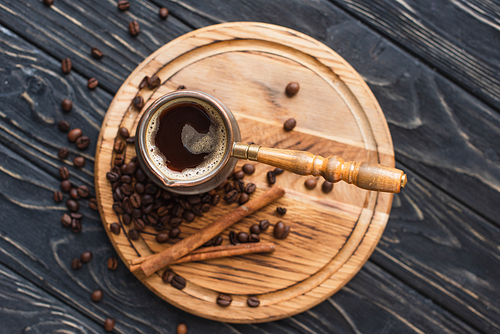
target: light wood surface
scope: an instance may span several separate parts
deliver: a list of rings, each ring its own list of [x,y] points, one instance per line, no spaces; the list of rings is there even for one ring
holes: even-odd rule
[[[164,46],[145,60],[130,76],[119,90],[110,106],[103,124],[97,148],[95,170],[96,192],[102,219],[111,240],[122,260],[129,266],[132,259],[158,253],[173,243],[156,244],[154,230],[148,227],[139,240],[130,242],[125,233],[117,235],[110,233],[109,225],[120,220],[111,208],[112,198],[111,186],[104,176],[112,165],[114,140],[120,127],[125,126],[134,134],[140,112],[131,106],[131,101],[139,92],[138,85],[144,76],[155,74],[161,78],[163,84],[155,90],[142,90],[140,94],[147,101],[143,110],[158,97],[183,85],[190,89],[208,92],[224,102],[236,116],[244,142],[253,141],[268,147],[303,150],[325,156],[338,155],[349,161],[368,161],[394,167],[392,140],[383,114],[373,95],[359,75],[337,54],[316,40],[289,29],[260,23],[229,23],[201,29],[185,35]],[[194,314],[215,320],[238,323],[261,322],[280,319],[306,310],[331,296],[352,278],[367,260],[378,242],[387,221],[392,201],[392,194],[371,192],[340,182],[329,195],[321,192],[321,183],[312,191],[304,187],[305,177],[286,172],[277,177],[277,185],[286,189],[286,196],[234,225],[234,231],[247,231],[251,224],[268,218],[273,226],[280,219],[292,228],[286,240],[276,240],[272,235],[272,227],[261,235],[261,242],[276,242],[276,251],[271,254],[259,254],[176,265],[170,268],[188,281],[182,292],[164,283],[158,273],[149,277],[135,273],[142,282],[158,295],[174,305]],[[221,203],[207,214],[181,226],[181,238],[187,237],[235,208],[236,204]],[[256,164],[256,173],[243,179],[258,184],[257,196],[268,188],[265,176],[270,167]],[[218,307],[215,302],[220,292],[233,294],[233,302],[229,308]],[[289,81],[298,81],[301,86],[299,93],[290,99],[283,91]],[[249,294],[257,294],[261,302],[258,308],[249,308],[245,302]],[[299,123],[292,132],[285,132],[282,125],[285,120],[292,117]],[[286,207],[289,211],[282,217],[276,216],[276,206]],[[133,145],[128,146],[126,156],[127,160],[134,156]],[[228,231],[222,234],[226,245]]]

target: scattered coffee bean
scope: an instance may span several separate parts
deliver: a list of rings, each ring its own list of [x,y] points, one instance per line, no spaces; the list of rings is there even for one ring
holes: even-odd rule
[[[132,219],[131,215],[125,214],[123,214],[122,220],[125,225],[130,225],[132,221]],[[143,214],[138,215],[140,216]]]
[[[290,82],[286,87],[286,94],[288,97],[292,97],[297,94],[300,88],[300,87],[299,83],[295,82]]]
[[[61,218],[61,222],[64,227],[69,227],[71,224],[71,219],[70,215],[66,214],[62,214],[64,215]]]
[[[84,185],[82,185],[77,188],[78,195],[82,198],[86,198],[90,195],[90,191],[88,187]]]
[[[83,135],[82,129],[76,128],[69,132],[67,137],[70,142],[76,142],[77,139]]]
[[[95,211],[98,211],[97,200],[95,198],[91,198],[89,201],[89,208]]]
[[[108,269],[113,270],[115,270],[117,268],[118,264],[118,260],[115,258],[110,258],[107,263]]]
[[[87,84],[88,88],[93,90],[94,89],[98,86],[98,80],[95,78],[91,78],[87,80],[89,81],[88,82]]]
[[[288,132],[293,130],[295,128],[296,124],[296,120],[292,118],[289,119],[285,121],[283,126],[284,130]]]
[[[138,182],[142,182],[143,183],[147,181],[147,177],[144,173],[139,167],[134,174],[135,177]],[[170,196],[168,192],[164,190],[163,194],[164,200],[166,200],[170,199]]]
[[[243,192],[240,196],[238,200],[238,203],[241,205],[246,204],[244,203],[248,202],[250,196],[247,193]]]
[[[80,199],[80,197],[78,193],[77,188],[72,188],[71,190],[70,188],[69,194],[71,198],[76,200]]]
[[[137,169],[137,165],[133,162],[132,161],[128,163],[124,174],[131,175],[133,175]],[[151,185],[155,188],[154,189],[153,193],[155,193],[157,189],[157,187],[153,184]],[[148,189],[146,186],[146,193]]]
[[[77,157],[73,160],[74,166],[80,168],[85,166],[85,162],[86,162],[84,158],[80,156],[78,157]]]
[[[71,213],[70,214],[71,218],[76,219],[83,219],[83,214],[77,212],[73,212]]]
[[[178,275],[177,275],[172,279],[171,284],[172,286],[180,290],[182,290],[186,285],[186,280],[182,277]]]
[[[182,218],[176,217],[169,219],[169,224],[173,227],[177,227],[182,224]]]
[[[146,75],[141,81],[138,87],[140,89],[144,89],[142,88],[146,87],[147,83],[149,79],[148,75],[147,77]]]
[[[254,193],[256,190],[256,185],[253,183],[248,183],[245,187],[244,191],[246,192],[244,193],[250,194]]]
[[[234,231],[230,231],[229,235],[229,239],[231,244],[236,245],[238,243],[236,233]]]
[[[55,191],[53,195],[53,198],[56,203],[58,203],[62,202],[63,198],[63,196],[61,192],[62,191]]]
[[[195,217],[194,213],[188,210],[184,210],[183,214],[182,212],[182,217],[188,222],[193,222],[195,218]]]
[[[227,193],[228,193],[233,190],[234,190],[234,183],[232,182],[228,183],[227,183],[225,187],[226,194]]]
[[[259,234],[261,233],[261,229],[259,225],[255,224],[250,227],[250,233],[253,234]]]
[[[216,236],[218,237],[214,237],[213,241],[213,245],[216,246],[218,246],[222,244],[223,240],[222,236]]]
[[[68,193],[71,189],[71,182],[68,180],[63,180],[61,183],[60,187],[63,192]]]
[[[171,283],[174,277],[175,277],[175,273],[172,271],[168,269],[167,270],[166,269],[162,275],[162,280],[166,283]]]
[[[278,175],[282,174],[284,171],[283,169],[279,168],[275,168],[274,171],[275,174]]]
[[[43,3],[47,6],[51,6],[53,4],[54,0],[43,0]]]
[[[228,203],[234,203],[238,199],[239,193],[235,190],[231,190],[231,191],[227,193],[224,197],[224,200]]]
[[[315,188],[317,183],[317,180],[315,179],[307,179],[304,184],[306,188],[310,190]]]
[[[262,220],[259,225],[261,231],[264,231],[268,229],[270,225],[269,221],[267,220]]]
[[[177,327],[177,334],[187,334],[187,327],[184,323],[180,323]]]
[[[258,298],[254,296],[250,296],[249,298],[248,296],[247,302],[248,306],[253,307],[258,307],[260,304],[260,302]]]
[[[121,230],[120,225],[117,223],[112,223],[110,226],[110,228],[111,232],[115,234],[115,235],[119,235]]]
[[[275,225],[274,229],[273,234],[276,239],[284,239],[289,235],[290,231],[290,227],[285,225],[282,221],[280,221]]]
[[[119,135],[126,139],[130,137],[129,132],[127,128],[123,127],[122,126],[119,130]]]
[[[168,17],[169,13],[168,9],[164,7],[161,7],[159,11],[159,15],[162,20],[164,20]]]
[[[117,6],[120,11],[125,11],[129,9],[130,8],[130,4],[129,2],[125,0],[121,0],[120,2],[119,0]]]
[[[66,201],[66,205],[68,209],[72,212],[77,212],[79,209],[79,203],[72,199],[70,199]]]
[[[61,159],[65,159],[69,156],[69,152],[68,148],[65,147],[61,148],[58,152],[58,157]]]
[[[278,214],[282,215],[286,214],[287,210],[286,208],[282,207],[277,207],[276,210]]]
[[[179,85],[177,88],[177,90],[185,90],[186,88],[186,86],[184,85]]]
[[[202,247],[209,247],[213,245],[213,239],[212,239],[208,241],[204,244],[203,245]]]
[[[178,237],[180,233],[180,229],[177,227],[175,227],[171,229],[169,233],[170,238],[174,239]]]
[[[67,167],[63,166],[62,165],[59,169],[59,174],[63,180],[65,180],[69,178],[69,171]]]
[[[159,243],[164,243],[168,241],[169,239],[169,233],[165,232],[159,232],[156,237],[156,241]]]
[[[61,68],[63,72],[67,74],[70,73],[72,66],[71,60],[68,58],[66,58],[62,60],[61,64]]]
[[[111,318],[107,318],[105,321],[104,326],[105,331],[109,332],[113,331],[115,324],[115,320]]]
[[[239,232],[237,235],[237,239],[240,243],[244,243],[248,242],[249,237],[248,233],[244,232]]]
[[[276,175],[274,171],[268,171],[267,174],[267,179],[268,183],[272,185],[273,184],[275,184],[276,180]]]
[[[245,175],[245,172],[242,170],[235,172],[233,176],[235,180],[243,179]]]
[[[92,293],[91,297],[92,301],[97,302],[101,300],[103,296],[103,294],[101,290],[96,290]]]
[[[116,166],[120,166],[123,165],[124,161],[124,156],[121,154],[117,154],[115,157],[114,161],[114,165]]]
[[[87,148],[90,144],[90,138],[87,136],[80,136],[76,141],[76,145],[78,149],[82,150]]]
[[[210,204],[212,206],[216,206],[220,201],[220,195],[215,195],[211,197]]]
[[[217,299],[217,304],[221,306],[226,307],[230,305],[232,301],[232,297],[228,295],[222,294],[220,294]]]
[[[87,263],[91,261],[93,257],[93,254],[91,252],[87,251],[83,253],[82,254],[80,258],[83,263]]]
[[[246,164],[244,165],[243,165],[242,169],[244,173],[248,175],[252,175],[255,171],[255,166],[251,164]]]
[[[129,230],[128,235],[131,240],[138,240],[140,235],[140,234],[137,230],[132,228],[132,229]]]
[[[73,270],[77,270],[81,268],[82,264],[80,260],[81,259],[75,258],[74,258],[71,263],[71,267]]]
[[[153,75],[153,76],[149,78],[147,84],[149,89],[153,89],[159,86],[160,86],[161,82],[160,78],[156,75]]]
[[[96,59],[100,59],[104,56],[103,55],[102,51],[95,47],[92,47],[91,52],[91,56]]]
[[[137,36],[140,32],[140,27],[138,22],[137,21],[133,21],[129,23],[129,33],[133,36]]]
[[[138,110],[142,109],[145,103],[144,99],[143,97],[139,95],[134,98],[134,102],[133,103],[135,108],[140,109]]]
[[[322,185],[322,191],[325,193],[329,193],[333,190],[334,184],[331,182],[325,180]]]
[[[248,238],[248,242],[253,242],[255,243],[260,241],[260,238],[258,234],[250,234]]]
[[[72,232],[75,234],[79,234],[82,230],[82,226],[80,220],[76,219],[72,219],[71,226]]]
[[[116,140],[114,146],[114,148],[115,152],[120,153],[122,153],[124,150],[126,146],[125,142],[124,142],[121,140]]]
[[[68,132],[70,130],[70,126],[69,122],[65,120],[61,120],[58,124],[58,129],[62,132]]]
[[[63,110],[63,111],[67,112],[71,111],[73,105],[72,104],[71,100],[67,99],[64,99],[61,104],[61,106]]]
[[[211,207],[208,203],[204,203],[203,205],[202,203],[201,209],[203,212],[207,212],[209,211]]]

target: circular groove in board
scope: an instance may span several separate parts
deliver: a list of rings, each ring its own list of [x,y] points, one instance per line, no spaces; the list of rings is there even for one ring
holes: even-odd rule
[[[125,126],[134,135],[139,112],[132,107],[132,100],[140,93],[147,102],[143,110],[158,97],[183,85],[190,89],[205,91],[223,101],[235,114],[241,129],[242,140],[279,148],[304,149],[323,156],[340,155],[346,160],[379,162],[394,167],[394,156],[391,138],[383,113],[373,95],[361,78],[340,56],[316,40],[289,29],[268,24],[244,22],[223,24],[204,28],[182,36],[159,49],[138,66],[121,87],[110,106],[102,127],[96,155],[96,189],[100,212],[110,240],[126,265],[139,254],[145,256],[160,251],[171,244],[158,245],[154,240],[154,230],[148,228],[139,240],[131,242],[124,233],[117,235],[110,233],[109,225],[120,220],[111,208],[113,200],[111,186],[105,176],[112,165],[114,140],[120,127]],[[370,192],[342,183],[337,183],[329,195],[321,193],[321,180],[315,189],[307,191],[303,185],[306,177],[285,173],[278,177],[277,184],[287,190],[285,197],[234,225],[232,231],[247,231],[250,225],[266,217],[273,224],[281,220],[292,227],[292,233],[285,241],[272,238],[272,227],[261,235],[262,240],[278,243],[274,254],[259,254],[176,265],[171,268],[187,280],[186,288],[180,291],[164,283],[158,273],[148,277],[136,272],[136,276],[155,293],[172,304],[191,313],[214,320],[238,323],[262,322],[280,319],[304,311],[331,296],[352,278],[367,260],[378,242],[387,221],[392,201],[392,194]],[[191,234],[237,206],[221,203],[193,223],[181,225],[181,237]],[[243,180],[257,183],[259,193],[266,189],[265,173],[272,168],[257,164],[256,172]],[[138,85],[144,76],[156,74],[162,79],[162,85],[155,90],[144,89],[139,92]],[[284,94],[284,89],[289,81],[298,81],[301,86],[299,93],[291,99]],[[217,306],[216,298],[220,292],[233,294],[232,306],[224,308]],[[285,119],[295,117],[299,123],[293,132],[283,132],[282,125]],[[247,294],[258,294],[262,305],[250,309],[246,303]],[[276,205],[288,207],[287,215],[280,217],[275,212]],[[132,145],[128,145],[126,160],[135,155]],[[223,234],[225,245],[228,241],[227,231]],[[240,160],[238,167],[246,163]]]

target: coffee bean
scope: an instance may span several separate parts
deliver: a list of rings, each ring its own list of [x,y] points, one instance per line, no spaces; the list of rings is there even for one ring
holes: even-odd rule
[[[276,175],[274,171],[268,171],[267,173],[267,177],[268,183],[272,185],[273,184],[275,184],[276,180]]]
[[[70,214],[71,218],[80,220],[83,219],[83,214],[77,212],[73,212],[71,213]]]
[[[125,170],[124,174],[131,175],[133,175],[137,169],[137,165],[133,162],[129,162]],[[154,191],[151,193],[155,193],[157,189],[157,188],[154,184]],[[148,194],[148,189],[146,186],[146,191]]]
[[[71,189],[71,182],[68,180],[63,180],[61,183],[60,187],[63,192],[68,193]]]
[[[171,284],[172,286],[180,290],[182,290],[186,285],[186,280],[182,277],[178,275],[177,275],[172,279]]]
[[[115,202],[112,206],[112,208],[116,213],[120,214],[124,213],[124,210],[122,204],[118,202]]]
[[[216,206],[220,201],[220,195],[215,195],[211,197],[210,204],[212,206]]]
[[[156,240],[159,243],[164,243],[168,241],[169,239],[169,234],[166,232],[162,232],[158,234],[157,233]]]
[[[67,112],[71,111],[72,107],[72,103],[71,100],[67,99],[64,99],[61,104],[61,106],[63,110],[63,111]]]
[[[70,126],[69,122],[65,120],[61,120],[58,124],[58,129],[62,132],[68,132],[70,130]]]
[[[242,168],[243,172],[248,175],[252,175],[255,171],[255,166],[251,164],[244,164]]]
[[[115,145],[114,143],[114,148],[115,152],[120,153],[122,153],[124,150],[126,146],[125,142],[124,142],[120,140],[116,140]]]
[[[80,197],[78,193],[77,188],[72,188],[71,190],[70,188],[69,194],[71,198],[76,200],[80,199]]]
[[[132,228],[132,229],[129,230],[128,235],[131,240],[138,240],[140,235],[140,234],[137,230]]]
[[[92,47],[91,52],[91,56],[96,59],[100,59],[104,56],[103,55],[102,51],[95,47]]]
[[[232,297],[228,295],[222,294],[220,294],[217,299],[217,304],[221,306],[225,307],[230,305],[232,301]]]
[[[129,184],[122,184],[120,188],[124,195],[129,196],[133,194],[134,192],[134,188]],[[148,202],[147,204],[149,204]]]
[[[71,224],[71,219],[70,215],[66,214],[62,214],[64,215],[61,218],[61,222],[64,227],[69,227]]]
[[[245,175],[245,172],[242,170],[235,172],[233,176],[236,180],[243,179]]]
[[[268,229],[270,225],[269,221],[267,220],[262,220],[259,225],[261,231],[264,231]]]
[[[88,78],[87,86],[88,88],[93,90],[94,89],[98,86],[98,80],[95,78],[90,78],[89,80]]]
[[[132,36],[136,36],[138,35],[140,31],[140,27],[138,22],[136,21],[132,21],[131,23],[130,21],[128,28],[129,28],[129,32]]]
[[[202,204],[201,208],[202,212],[207,212],[209,211],[211,207],[208,203],[203,203],[205,204]]]
[[[235,182],[234,180],[234,185],[235,191],[236,189],[239,193],[244,192],[245,188],[245,185],[243,181],[241,180],[236,180]]]
[[[248,306],[253,307],[258,307],[260,304],[260,302],[258,298],[254,296],[250,296],[249,298],[248,296],[247,302]]]
[[[113,270],[115,270],[117,268],[118,264],[118,260],[115,258],[110,258],[107,263],[108,269]]]
[[[119,0],[117,6],[120,11],[125,11],[129,9],[130,7],[130,3],[128,1],[124,0],[120,1]]]
[[[161,216],[159,219],[158,225],[159,224],[160,224],[164,226],[169,223],[169,222],[171,218],[171,216],[169,215],[164,215],[166,216]]]
[[[110,226],[110,228],[111,232],[115,234],[115,235],[119,235],[121,231],[120,225],[117,223],[112,223]]]
[[[287,210],[286,208],[282,207],[277,207],[276,210],[278,214],[282,215],[286,214]]]
[[[306,188],[310,190],[315,188],[317,183],[317,180],[315,179],[307,179],[304,184]]]
[[[90,191],[88,187],[84,185],[82,185],[77,188],[78,195],[82,198],[86,198],[90,195]]]
[[[284,239],[289,235],[290,231],[290,227],[285,225],[282,221],[280,221],[275,225],[274,229],[273,234],[276,239]]]
[[[133,210],[132,206],[130,202],[130,198],[129,197],[125,197],[122,203],[122,207],[124,212],[130,215],[131,213],[132,215],[132,210]]]
[[[290,97],[291,97],[297,94],[300,88],[300,87],[299,83],[295,82],[291,82],[286,86],[286,90],[285,91],[287,96]]]
[[[163,282],[167,283],[171,283],[174,277],[175,277],[175,273],[172,271],[168,269],[167,270],[166,269],[162,275],[162,278]]]
[[[86,162],[84,158],[80,156],[78,157],[76,157],[73,161],[74,166],[80,168],[85,166],[85,162]]]
[[[66,205],[68,209],[72,212],[77,212],[79,209],[79,203],[72,199],[70,199],[66,201]]]
[[[69,156],[69,152],[68,148],[65,147],[61,148],[58,152],[58,157],[61,159],[65,159]]]
[[[175,227],[170,230],[169,235],[172,239],[174,239],[178,237],[180,233],[180,229],[177,227]]]
[[[223,240],[222,236],[216,236],[218,237],[214,237],[213,241],[213,245],[216,246],[218,246],[222,244]]]
[[[75,258],[74,258],[71,263],[71,267],[73,270],[77,270],[81,268],[82,264],[80,260],[81,259]]]
[[[260,241],[260,238],[258,234],[250,234],[248,238],[248,242],[253,242],[255,243]]]
[[[130,196],[130,204],[135,208],[140,208],[141,204],[141,197],[137,194],[135,193]]]
[[[253,234],[259,234],[261,233],[261,229],[259,225],[255,224],[250,227],[250,233]]]
[[[95,198],[91,198],[89,201],[89,208],[95,211],[98,211],[97,200]]]
[[[225,187],[226,194],[227,193],[228,193],[233,190],[234,190],[234,183],[232,182],[228,183],[227,183]]]
[[[135,108],[140,109],[138,110],[142,109],[145,103],[144,99],[143,97],[139,95],[134,98],[134,102],[133,103]]]
[[[103,296],[103,292],[100,290],[96,290],[92,293],[91,297],[92,301],[97,302],[101,300]]]
[[[168,9],[164,7],[161,7],[159,11],[159,15],[162,20],[164,20],[168,17],[169,13]]]
[[[65,180],[69,178],[69,171],[66,166],[61,166],[59,169],[59,173],[62,179]]]
[[[80,136],[76,141],[76,145],[78,149],[82,150],[87,148],[90,144],[90,138],[87,136]]]
[[[47,6],[51,6],[53,4],[54,0],[43,0],[43,3]]]
[[[244,193],[250,194],[254,193],[256,190],[256,185],[253,183],[248,183],[245,187],[244,191],[246,192]]]
[[[293,130],[295,128],[296,124],[296,120],[292,118],[289,119],[285,121],[283,126],[284,130],[288,132]]]
[[[187,327],[184,323],[180,323],[177,327],[177,334],[187,334]]]
[[[149,89],[153,89],[161,85],[161,80],[157,75],[153,75],[153,76],[149,78],[147,84]]]
[[[61,192],[59,191],[55,191],[53,195],[53,198],[56,203],[58,203],[62,202],[63,198],[63,196]]]
[[[224,197],[224,200],[228,203],[234,203],[238,199],[239,193],[235,190],[231,190],[231,191],[227,193]]]
[[[80,258],[82,262],[87,263],[91,261],[93,257],[93,254],[91,252],[87,251],[83,253],[82,254]]]
[[[77,139],[82,136],[83,133],[81,129],[77,128],[75,128],[69,132],[67,137],[70,142],[76,142]]]
[[[238,200],[238,203],[241,205],[245,204],[249,199],[249,195],[247,193],[243,192],[240,196]]]
[[[279,168],[275,168],[274,171],[275,174],[278,175],[282,174],[284,171],[283,169]]]
[[[156,225],[158,223],[159,217],[155,212],[150,212],[152,213],[147,214],[145,218],[148,224],[149,223],[151,225]]]
[[[76,234],[79,234],[82,230],[82,226],[80,220],[76,219],[72,219],[71,226],[72,232]]]
[[[182,218],[176,217],[170,219],[169,224],[173,227],[177,227],[182,224]]]
[[[66,58],[61,61],[61,68],[63,72],[67,74],[71,71],[72,65],[71,60],[68,58]]]
[[[201,203],[201,196],[197,195],[192,195],[187,197],[187,201],[192,205],[198,204]]]
[[[119,130],[119,135],[126,139],[130,137],[129,132],[127,128],[123,127],[122,126]]]
[[[130,225],[131,221],[132,223],[132,219],[131,215],[125,214],[123,214],[122,220],[125,225]]]
[[[121,154],[117,154],[115,157],[114,161],[114,165],[116,166],[120,166],[123,165],[124,161],[124,156]]]
[[[177,88],[177,90],[185,90],[186,88],[186,86],[184,85],[179,85]]]
[[[115,320],[111,318],[107,318],[105,321],[104,326],[105,331],[109,332],[113,331],[115,324]]]
[[[231,244],[236,245],[238,243],[236,233],[234,231],[230,231],[229,234],[229,239]]]
[[[139,168],[138,168],[134,174],[135,177],[138,182],[142,182],[143,183],[147,181],[147,177],[143,171]],[[163,195],[165,200],[166,200],[170,199],[170,196],[168,192],[164,190]]]
[[[203,247],[209,247],[213,245],[213,239],[210,240],[206,242],[206,243],[201,246]]]
[[[244,243],[248,242],[249,235],[245,232],[239,232],[237,235],[237,239],[240,243]]]
[[[152,203],[153,203],[154,199],[152,195],[148,194],[143,194],[141,198],[142,204],[146,206]]]
[[[331,182],[325,180],[322,185],[322,191],[325,193],[329,193],[333,190],[334,184]]]
[[[138,87],[140,89],[144,89],[142,88],[146,87],[147,83],[149,79],[148,75],[147,77],[146,75],[141,81]]]
[[[188,222],[193,222],[195,218],[195,215],[193,214],[194,213],[188,210],[186,210],[182,213],[182,217]]]

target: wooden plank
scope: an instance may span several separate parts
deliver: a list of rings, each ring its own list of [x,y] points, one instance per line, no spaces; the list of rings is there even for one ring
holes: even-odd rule
[[[166,21],[161,20],[158,14],[159,6],[145,0],[133,1],[129,11],[122,12],[117,9],[117,1],[110,0],[104,1],[97,0],[80,2],[69,0],[59,0],[49,7],[44,5],[42,1],[34,0],[7,0],[0,3],[0,20],[2,24],[37,46],[59,61],[67,57],[71,59],[74,71],[82,74],[87,78],[94,77],[98,79],[100,86],[114,93],[133,69],[146,57],[168,41],[185,33],[191,29],[171,15]],[[138,21],[141,31],[139,35],[134,37],[129,34],[128,23],[134,20]],[[90,54],[92,47],[97,47],[104,53],[104,57],[99,60],[92,58]]]

